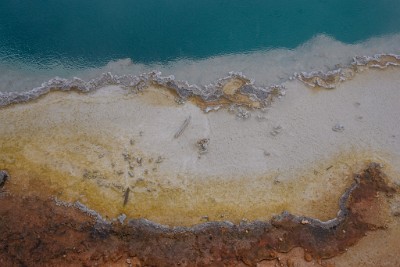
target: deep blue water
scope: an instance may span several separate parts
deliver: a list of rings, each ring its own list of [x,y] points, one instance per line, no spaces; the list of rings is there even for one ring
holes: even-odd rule
[[[113,59],[130,58],[135,62],[145,63],[166,62],[181,59],[195,59],[206,58],[218,55],[232,54],[276,48],[293,48],[319,34],[325,34],[345,43],[355,43],[373,37],[400,32],[400,0],[394,0],[243,0],[105,0],[0,0],[0,63],[21,61],[34,64],[41,68],[51,67],[58,64],[82,66],[99,66]]]

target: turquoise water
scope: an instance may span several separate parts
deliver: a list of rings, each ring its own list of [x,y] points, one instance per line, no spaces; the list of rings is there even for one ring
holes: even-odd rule
[[[166,73],[174,62],[196,62],[212,58],[272,51],[279,49],[286,49],[286,55],[300,46],[319,36],[326,36],[334,42],[349,44],[356,44],[374,37],[390,36],[400,32],[400,0],[338,0],[334,1],[322,0],[250,0],[246,1],[232,0],[119,0],[115,1],[95,0],[1,0],[0,5],[0,69],[6,69],[9,77],[14,75],[16,79],[9,78],[6,86],[2,83],[0,90],[4,91],[29,89],[29,85],[24,85],[22,89],[18,89],[18,71],[24,71],[24,77],[35,76],[46,79],[55,75],[68,77],[79,74],[79,70],[103,67],[111,61],[128,58],[136,64],[135,72],[145,71],[152,66],[158,69],[168,66]],[[246,71],[247,66],[236,69],[231,61],[229,67],[233,71]],[[212,63],[222,65],[220,73],[228,71],[224,64],[219,61]],[[203,80],[190,75],[195,83]],[[179,76],[182,70],[176,70],[177,74],[171,73]]]

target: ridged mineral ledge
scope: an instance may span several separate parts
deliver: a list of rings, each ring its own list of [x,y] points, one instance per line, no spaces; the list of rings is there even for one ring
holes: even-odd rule
[[[227,222],[210,222],[190,227],[167,227],[143,219],[124,222],[124,218],[110,222],[103,220],[95,211],[89,210],[80,203],[68,204],[35,196],[26,197],[7,192],[7,181],[2,186],[0,196],[0,264],[6,266],[78,265],[89,266],[101,264],[124,266],[255,266],[261,262],[265,263],[272,262],[285,266],[296,266],[298,261],[319,263],[322,267],[330,265],[322,259],[331,258],[343,253],[365,236],[368,231],[383,230],[388,227],[386,219],[390,214],[388,202],[398,190],[386,182],[386,178],[379,165],[372,162],[362,173],[354,175],[355,182],[344,192],[339,201],[339,211],[337,217],[332,220],[324,222],[309,217],[297,216],[284,212],[268,221],[243,222],[239,224]],[[295,257],[289,258],[282,264],[282,256],[296,248],[303,248],[304,258]]]
[[[100,88],[112,85],[117,85],[131,90],[134,92],[141,91],[150,86],[157,86],[169,89],[175,93],[180,101],[192,100],[204,110],[208,107],[213,107],[226,106],[232,103],[257,108],[265,107],[274,97],[278,97],[285,94],[285,89],[283,85],[256,86],[255,82],[241,73],[234,72],[230,72],[228,76],[220,79],[208,85],[200,85],[190,84],[186,81],[182,81],[176,80],[174,76],[163,77],[160,72],[154,71],[137,76],[128,75],[120,76],[106,73],[98,77],[87,82],[79,78],[75,78],[70,80],[56,77],[42,84],[41,86],[26,92],[0,92],[0,107],[6,106],[12,104],[27,102],[38,98],[52,91],[75,91],[86,93],[94,91]],[[349,65],[325,72],[321,71],[294,73],[293,76],[305,84],[311,87],[319,87],[329,89],[335,88],[340,83],[351,79],[359,72],[372,68],[384,69],[393,66],[400,66],[400,55],[388,54],[378,54],[373,56],[359,56],[353,58],[353,62]]]

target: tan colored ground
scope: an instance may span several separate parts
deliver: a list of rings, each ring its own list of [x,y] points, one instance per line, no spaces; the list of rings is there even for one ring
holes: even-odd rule
[[[6,189],[12,196],[8,201],[26,196],[31,201],[37,197],[46,202],[53,198],[70,203],[78,201],[107,219],[114,219],[123,214],[132,219],[144,218],[161,224],[173,226],[190,226],[209,221],[230,221],[235,223],[257,220],[267,221],[284,211],[325,221],[336,217],[340,196],[353,184],[353,174],[362,172],[372,161],[381,164],[390,184],[398,184],[400,175],[400,107],[398,103],[400,96],[398,69],[388,69],[381,71],[368,71],[360,74],[333,90],[311,90],[298,81],[290,81],[285,84],[287,93],[285,97],[277,99],[267,109],[251,110],[234,106],[207,113],[203,112],[204,104],[194,100],[178,105],[175,96],[167,88],[151,87],[138,94],[115,86],[103,88],[89,94],[54,92],[28,103],[0,108],[0,170],[6,170],[12,178],[7,182]],[[383,261],[383,255],[389,266],[396,263],[396,249],[399,221],[388,212],[382,215],[389,229],[370,232],[353,247],[349,246],[353,256],[347,253],[326,262],[344,266],[347,261],[357,264]],[[235,95],[240,80],[225,84],[225,105],[237,101],[245,105],[251,98]],[[210,139],[206,153],[202,153],[197,143],[203,139]],[[190,116],[190,123],[176,139],[177,133],[182,125]],[[332,131],[336,124],[345,126],[343,131]],[[390,246],[372,246],[373,241],[379,244],[390,242]],[[376,219],[373,213],[362,220]],[[71,215],[71,220],[82,215]],[[293,256],[300,252],[294,249]]]

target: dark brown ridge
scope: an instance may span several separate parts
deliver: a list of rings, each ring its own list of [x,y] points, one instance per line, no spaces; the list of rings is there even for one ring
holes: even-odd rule
[[[142,219],[132,220],[122,225],[118,220],[107,222],[81,211],[86,208],[81,204],[71,205],[67,207],[58,204],[52,199],[42,199],[38,196],[22,196],[6,192],[6,184],[0,193],[0,266],[27,266],[60,265],[93,266],[99,264],[119,264],[143,266],[229,266],[243,265],[254,266],[261,261],[277,259],[279,253],[285,253],[296,247],[302,247],[306,252],[306,260],[331,258],[344,252],[364,236],[368,230],[384,229],[384,225],[371,219],[379,214],[382,208],[379,196],[391,197],[396,190],[386,184],[385,177],[378,164],[372,164],[355,178],[355,182],[343,195],[339,202],[340,209],[336,218],[327,222],[322,222],[312,218],[297,216],[284,212],[268,221],[243,222],[237,225],[227,222],[210,222],[191,227],[166,227]]]

